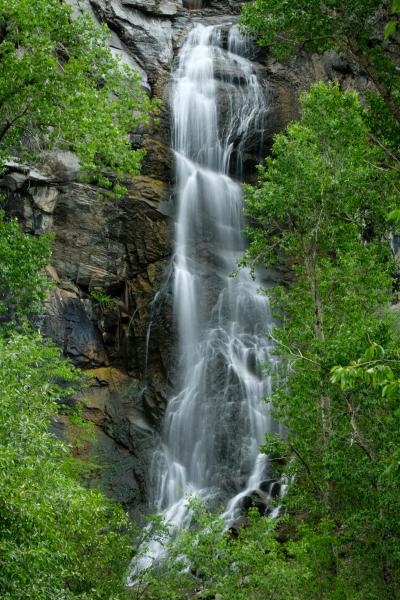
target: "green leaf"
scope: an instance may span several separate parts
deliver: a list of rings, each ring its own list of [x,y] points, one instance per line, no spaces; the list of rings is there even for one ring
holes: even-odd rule
[[[387,221],[389,224],[393,224],[397,226],[398,227],[400,227],[400,209],[395,209],[391,211],[390,211],[387,217]]]
[[[399,13],[400,11],[400,0],[392,0],[392,4],[391,11],[393,13]]]
[[[384,32],[384,38],[386,41],[395,30],[396,30],[397,26],[397,21],[392,21],[394,20],[390,21],[389,21],[385,27]]]

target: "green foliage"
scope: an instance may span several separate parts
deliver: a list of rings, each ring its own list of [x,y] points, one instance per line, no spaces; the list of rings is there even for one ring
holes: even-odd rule
[[[377,12],[382,6],[382,0],[354,0],[350,2],[343,2],[339,0],[332,0],[322,3],[317,0],[256,0],[243,7],[243,24],[257,34],[261,43],[265,45],[272,45],[274,52],[281,57],[290,56],[302,44],[315,51],[322,51],[348,43],[349,39],[357,38],[365,42],[372,36],[373,20]]]
[[[398,333],[390,306],[393,279],[396,267],[389,245],[398,205],[398,170],[386,167],[387,153],[371,142],[357,94],[340,92],[337,86],[317,84],[302,100],[303,117],[275,139],[272,156],[260,170],[259,187],[247,187],[247,211],[252,223],[248,230],[250,245],[246,258],[248,263],[278,264],[286,269],[288,282],[272,290],[272,301],[280,327],[272,332],[281,366],[280,378],[271,399],[275,416],[289,430],[286,440],[269,437],[264,450],[271,453],[277,475],[284,472],[291,482],[284,503],[289,514],[288,527],[292,538],[307,545],[309,553],[322,544],[323,559],[317,553],[308,565],[311,571],[310,586],[303,598],[352,599],[395,598],[400,594],[399,526],[394,516],[400,509],[398,491],[400,446],[399,425],[399,387],[400,369]],[[320,566],[314,571],[313,559]]]
[[[15,219],[8,221],[4,221],[4,213],[0,210],[0,319],[2,323],[19,321],[26,316],[39,311],[48,288],[46,277],[43,271],[49,260],[51,249],[51,237],[47,235],[36,237],[30,236],[22,232],[18,223]]]
[[[123,574],[130,556],[129,530],[125,514],[99,493],[86,490],[64,468],[68,449],[51,434],[51,421],[57,415],[57,403],[70,392],[79,379],[79,373],[59,358],[59,351],[37,334],[15,334],[7,339],[0,338],[0,383],[2,391],[0,410],[0,592],[1,598],[12,600],[33,599],[37,600],[68,599],[118,599],[124,597]]]
[[[272,599],[277,600],[297,599],[302,597],[301,590],[309,576],[308,568],[297,561],[296,557],[300,550],[289,544],[280,544],[273,535],[277,523],[269,519],[262,519],[256,509],[249,510],[247,526],[241,528],[237,537],[233,537],[226,531],[223,519],[210,512],[201,500],[193,498],[188,501],[192,512],[193,525],[190,529],[165,542],[166,557],[154,570],[150,569],[142,577],[141,598],[161,598],[165,600],[180,600],[193,597],[194,593],[200,598],[220,598],[224,600]]]
[[[272,156],[266,160],[267,168],[260,167],[260,188],[247,188],[247,210],[251,217],[256,219],[259,226],[248,230],[251,241],[248,257],[269,262],[281,261],[282,253],[294,255],[303,261],[314,258],[313,253],[323,254],[326,261],[330,262],[332,253],[350,248],[350,254],[335,256],[335,261],[356,261],[355,252],[366,262],[378,252],[384,254],[385,250],[373,243],[386,229],[387,208],[395,210],[397,199],[397,175],[380,167],[386,161],[383,152],[369,141],[369,133],[363,118],[363,110],[355,93],[341,93],[337,85],[316,84],[309,93],[300,97],[303,113],[301,120],[290,125],[286,134],[276,135]],[[367,229],[373,227],[374,234],[369,246],[364,243]],[[382,290],[388,287],[388,282],[382,282]]]
[[[95,429],[94,423],[85,419],[83,415],[84,410],[84,406],[81,402],[77,402],[73,408],[66,411],[68,416],[68,421],[75,427],[79,430],[79,437],[78,444],[86,444],[94,441],[95,437]]]
[[[390,21],[389,21],[385,27],[384,34],[384,39],[386,40],[396,31],[397,27],[397,21],[392,20]]]
[[[387,217],[387,221],[389,225],[394,225],[395,227],[395,231],[396,233],[400,231],[400,209],[394,209],[389,213]]]
[[[71,18],[72,10],[70,6],[57,0],[0,0],[0,163],[14,152],[32,159],[32,149],[26,147],[27,136],[35,141],[37,152],[54,146],[76,152],[88,177],[97,177],[103,187],[110,188],[111,195],[120,195],[123,190],[119,182],[124,174],[137,175],[144,151],[131,148],[130,134],[140,126],[148,122],[151,105],[140,85],[139,75],[116,60],[109,49],[109,30],[95,24],[91,17]],[[117,179],[114,188],[111,180],[100,173],[105,170],[112,171]]]
[[[293,55],[297,49],[304,48],[321,53],[332,48],[340,51],[358,63],[374,83],[392,119],[392,127],[398,131],[400,120],[400,95],[399,78],[393,60],[385,50],[383,37],[389,37],[396,27],[397,21],[391,20],[382,34],[381,41],[375,39],[374,30],[377,26],[377,15],[382,9],[387,11],[381,0],[354,0],[346,2],[339,0],[331,0],[324,2],[317,0],[256,0],[244,5],[242,13],[242,24],[257,37],[260,44],[269,47],[274,55],[281,59],[286,59]],[[392,12],[397,12],[397,2],[393,2]]]
[[[115,302],[113,298],[109,295],[107,293],[103,292],[100,290],[92,290],[90,293],[90,298],[96,302],[99,303],[102,308],[110,309],[114,307]]]
[[[345,394],[353,394],[360,391],[371,391],[382,395],[376,398],[378,403],[383,401],[388,410],[392,410],[392,418],[395,423],[400,419],[400,349],[391,349],[390,354],[379,344],[374,343],[365,351],[364,356],[344,367],[339,365],[334,366],[331,371],[331,383],[339,383]],[[394,445],[391,457],[386,458],[387,463],[384,472],[384,476],[400,481],[400,447]]]
[[[124,576],[131,553],[132,532],[124,511],[105,499],[100,492],[88,491],[79,482],[83,471],[72,458],[69,448],[56,439],[52,431],[52,424],[60,410],[60,405],[80,384],[80,373],[60,357],[60,350],[38,334],[32,332],[27,324],[29,316],[40,310],[48,288],[44,268],[49,261],[51,237],[47,236],[33,237],[22,232],[16,220],[6,221],[2,212],[0,218],[0,388],[0,596],[6,600],[115,599],[125,598]],[[69,422],[80,431],[79,440],[86,444],[92,431],[75,410],[69,417]]]
[[[400,4],[399,0],[393,0],[391,7],[391,12],[394,18],[386,24],[384,32],[384,39],[387,40],[393,35],[396,34],[397,41],[398,39],[399,16],[400,12]]]
[[[230,600],[275,600],[348,599],[363,598],[371,600],[382,597],[374,585],[374,578],[359,593],[354,584],[358,574],[352,572],[351,566],[357,571],[358,564],[349,565],[346,574],[339,578],[333,569],[332,548],[336,541],[337,531],[335,522],[327,517],[311,524],[306,521],[297,524],[297,530],[293,532],[293,518],[288,516],[273,520],[261,517],[255,508],[249,510],[245,523],[234,536],[228,531],[222,518],[210,512],[201,500],[192,498],[189,502],[193,519],[192,527],[167,541],[162,532],[163,525],[159,523],[160,541],[164,544],[165,556],[155,567],[142,572],[134,589],[135,597],[147,600],[180,600],[192,598]]]
[[[331,379],[332,383],[340,383],[342,390],[353,390],[359,384],[375,389],[380,388],[383,397],[389,399],[400,398],[400,381],[395,375],[392,366],[398,367],[400,362],[400,351],[395,352],[395,358],[389,358],[385,357],[385,351],[383,347],[374,343],[366,351],[363,357],[350,363],[350,365],[344,367],[340,366],[334,366],[331,371],[332,375]]]
[[[52,428],[65,399],[80,386],[80,373],[60,357],[60,351],[40,335],[31,331],[27,323],[32,314],[40,311],[49,287],[44,270],[51,254],[51,236],[34,237],[23,233],[16,219],[6,221],[1,211],[0,219],[0,596],[6,600],[96,600],[120,600],[126,597],[124,577],[132,552],[133,531],[123,510],[96,491],[87,491],[80,482],[82,471],[72,457],[69,448],[55,437]],[[70,21],[70,10],[60,2],[38,2],[33,4],[26,2],[0,2],[0,99],[0,153],[2,162],[12,151],[21,150],[22,135],[33,134],[47,147],[52,144],[84,152],[88,169],[97,169],[106,164],[116,170],[136,170],[140,156],[131,152],[126,134],[132,125],[142,119],[139,96],[131,96],[126,105],[129,115],[135,106],[140,112],[133,117],[125,115],[119,101],[139,87],[136,80],[120,82],[124,89],[118,97],[109,96],[119,77],[119,68],[105,48],[107,36],[87,21]],[[77,413],[69,415],[69,423],[81,431],[79,439],[87,442],[93,432]],[[111,121],[116,124],[118,131],[107,131],[107,142],[102,142],[107,126],[112,130]],[[112,163],[111,148],[123,154]],[[98,67],[108,79],[100,84]],[[80,116],[70,109],[78,111],[79,104],[84,111]],[[88,111],[93,113],[92,126],[89,122]],[[80,134],[79,127],[86,121],[86,125]],[[9,121],[10,127],[1,129]]]

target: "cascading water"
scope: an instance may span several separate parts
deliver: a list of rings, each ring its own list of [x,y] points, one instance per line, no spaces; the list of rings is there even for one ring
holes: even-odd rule
[[[268,460],[257,451],[266,433],[274,428],[263,398],[270,385],[268,378],[261,376],[260,365],[270,359],[266,333],[272,324],[266,298],[257,293],[259,284],[243,269],[236,278],[231,276],[244,249],[241,184],[236,181],[242,174],[243,152],[249,139],[262,130],[267,107],[264,93],[247,56],[249,49],[248,40],[240,36],[237,27],[231,28],[227,40],[224,27],[196,25],[181,51],[173,79],[172,102],[173,124],[173,147],[176,159],[177,198],[176,247],[174,262],[174,302],[179,334],[179,391],[169,402],[164,421],[163,443],[153,460],[154,506],[173,527],[184,528],[190,525],[190,511],[187,506],[187,494],[199,495],[216,506],[227,505],[226,516],[229,521],[234,518],[244,497],[257,489],[263,490],[264,497],[272,491],[268,483]],[[153,555],[158,551],[155,543]]]

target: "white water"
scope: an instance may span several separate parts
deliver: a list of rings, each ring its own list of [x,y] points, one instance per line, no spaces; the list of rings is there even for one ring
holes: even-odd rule
[[[181,51],[178,64],[174,73],[171,105],[173,117],[173,147],[176,159],[177,196],[176,246],[174,264],[174,305],[179,334],[179,388],[175,397],[170,399],[164,421],[162,446],[155,454],[153,464],[154,506],[175,529],[190,526],[191,515],[186,503],[188,494],[200,495],[214,506],[225,507],[226,521],[232,521],[240,510],[242,499],[256,489],[266,500],[272,490],[268,486],[268,460],[257,452],[266,432],[274,428],[263,397],[269,393],[270,382],[260,371],[260,365],[271,359],[266,335],[272,324],[266,298],[256,293],[260,285],[243,269],[237,277],[230,276],[244,249],[242,208],[243,196],[239,179],[243,166],[243,152],[250,136],[262,129],[267,107],[263,91],[248,59],[249,41],[241,38],[236,27],[232,27],[227,40],[222,28],[198,25],[191,32]],[[148,556],[149,561],[161,551],[155,542]]]

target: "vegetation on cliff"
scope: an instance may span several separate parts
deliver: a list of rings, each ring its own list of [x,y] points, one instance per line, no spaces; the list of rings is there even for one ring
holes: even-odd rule
[[[133,534],[125,512],[96,491],[90,491],[80,484],[78,467],[72,458],[69,447],[57,439],[53,431],[54,420],[60,411],[68,411],[65,401],[80,384],[80,373],[61,358],[61,351],[29,326],[30,317],[44,308],[42,304],[49,287],[43,270],[51,256],[51,236],[32,237],[22,232],[16,220],[9,220],[0,212],[0,596],[6,600],[119,599],[126,595],[124,577],[132,551]],[[109,49],[109,32],[87,18],[72,18],[71,7],[56,0],[0,1],[0,168],[11,157],[30,161],[40,157],[41,151],[53,148],[74,150],[87,174],[117,195],[122,189],[115,183],[124,174],[137,175],[143,151],[131,148],[130,134],[149,119],[150,103],[140,86],[139,76],[116,62]],[[113,171],[113,184],[100,175],[103,170]]]
[[[125,174],[137,175],[144,150],[132,148],[130,136],[140,126],[148,122],[151,104],[140,84],[140,75],[114,58],[109,48],[110,31],[105,27],[97,25],[90,16],[73,17],[71,5],[54,0],[0,0],[0,163],[15,155],[31,160],[34,155],[39,156],[41,151],[54,147],[75,151],[78,156],[84,173],[117,195],[121,192],[118,182]],[[113,173],[114,182],[103,175],[104,171]]]
[[[299,598],[400,598],[399,561],[400,532],[394,515],[398,512],[399,460],[400,340],[398,314],[398,292],[399,168],[399,109],[398,44],[395,37],[387,42],[395,26],[383,27],[390,19],[397,23],[398,2],[292,2],[285,11],[281,2],[258,0],[244,8],[244,23],[273,51],[288,56],[300,46],[321,52],[332,47],[345,53],[360,66],[376,86],[366,99],[368,104],[363,109],[355,93],[342,93],[337,86],[318,84],[302,100],[302,119],[276,138],[271,157],[260,170],[258,187],[247,189],[247,212],[252,221],[247,261],[286,265],[290,283],[274,288],[272,295],[279,325],[274,334],[282,371],[271,400],[276,418],[288,428],[287,440],[270,437],[264,450],[285,461],[284,471],[290,482],[284,502],[287,535],[298,544],[311,543],[307,555],[315,587],[305,587]]]
[[[391,50],[385,47],[384,38],[390,36],[390,29],[386,29],[385,37],[381,27],[390,21],[393,12],[393,23],[397,23],[397,17],[400,7],[397,0],[391,3],[380,0],[330,0],[324,3],[317,0],[296,0],[288,2],[281,0],[256,0],[243,7],[242,23],[254,34],[261,45],[267,46],[273,54],[281,58],[288,58],[301,48],[321,53],[332,48],[342,52],[356,62],[374,83],[381,102],[399,127],[400,115],[399,100],[400,88],[395,63],[391,56]]]
[[[26,333],[14,333],[8,337],[0,336],[0,380],[2,390],[0,408],[0,594],[2,598],[12,600],[32,599],[45,600],[60,598],[68,599],[123,598],[124,586],[123,579],[130,555],[132,537],[125,513],[106,499],[100,492],[85,490],[76,477],[77,470],[69,454],[69,448],[56,439],[51,431],[52,421],[60,410],[59,403],[73,390],[71,386],[78,378],[78,374],[60,358],[60,351],[38,334]]]
[[[335,86],[318,84],[302,99],[303,117],[275,140],[273,155],[260,170],[259,187],[248,190],[247,210],[255,225],[249,228],[250,244],[247,259],[267,263],[285,262],[290,274],[290,285],[276,286],[272,294],[280,326],[274,333],[282,370],[272,398],[275,416],[289,428],[286,441],[270,437],[265,450],[286,459],[285,473],[293,482],[284,501],[293,535],[301,540],[310,535],[321,549],[315,560],[315,590],[310,589],[303,597],[350,598],[392,598],[399,594],[399,530],[394,516],[399,510],[398,488],[400,365],[398,314],[391,306],[396,278],[396,266],[392,244],[394,229],[390,217],[398,206],[398,168],[377,146],[371,143],[359,101],[354,93],[343,93]],[[371,377],[351,377],[359,367]]]
[[[125,513],[98,492],[85,489],[79,481],[80,470],[70,454],[70,448],[56,438],[52,430],[54,420],[61,409],[69,412],[64,402],[79,386],[81,377],[78,371],[62,359],[60,350],[28,326],[28,317],[41,309],[48,286],[42,269],[49,259],[51,240],[47,237],[33,237],[22,233],[15,221],[4,222],[3,215],[0,224],[1,237],[0,244],[0,382],[1,388],[0,425],[0,594],[2,598],[12,600],[33,599],[37,600],[90,598],[117,599],[125,596],[124,575],[132,550],[131,546],[133,535]]]

